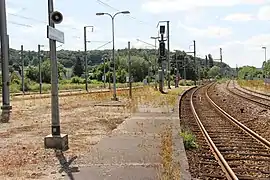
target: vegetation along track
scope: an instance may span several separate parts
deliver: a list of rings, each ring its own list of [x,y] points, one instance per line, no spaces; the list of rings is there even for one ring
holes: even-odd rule
[[[219,179],[226,179],[225,173],[224,173],[219,165],[206,141],[197,124],[195,118],[192,113],[192,109],[190,105],[190,101],[191,95],[195,89],[191,89],[188,91],[186,91],[186,93],[182,95],[180,102],[180,111],[181,127],[183,128],[183,132],[188,133],[190,134],[190,130],[196,138],[196,142],[199,147],[200,148],[190,149],[186,149],[186,152],[189,163],[189,170],[193,178],[202,179],[214,179],[212,180]]]
[[[212,84],[197,89],[190,93],[187,93],[182,102],[186,104],[186,110],[188,110],[188,96],[190,96],[190,103],[189,105],[197,122],[191,117],[183,117],[183,121],[188,123],[184,125],[190,128],[196,136],[200,147],[197,151],[210,159],[214,156],[208,153],[204,153],[207,148],[206,143],[202,144],[203,142],[202,137],[204,136],[212,151],[216,160],[225,173],[220,173],[214,166],[212,178],[204,178],[199,175],[200,178],[205,179],[241,179],[245,180],[249,179],[264,180],[270,179],[270,143],[240,123],[217,106],[209,97],[207,91]],[[212,164],[208,168],[208,161],[204,161],[206,168],[212,169]],[[199,171],[204,172],[200,169],[202,165],[201,162],[194,161],[194,163],[199,163],[199,167]],[[194,165],[190,162],[188,163],[195,167],[198,165]],[[211,163],[215,163],[216,162],[212,159]],[[187,153],[190,161],[188,150]],[[198,131],[199,128],[201,132]],[[182,110],[183,114],[184,110]]]
[[[68,91],[64,93],[59,93],[59,97],[73,96],[77,96],[87,94],[110,93],[112,93],[112,90],[106,89],[96,89],[98,90],[86,91],[80,91],[74,90],[76,91]],[[51,94],[47,93],[49,94],[30,94],[15,96],[12,99],[12,101],[28,100],[38,98],[47,98],[51,97]],[[117,88],[117,92],[127,91],[130,89],[128,88]],[[135,89],[140,89],[145,87],[143,86],[136,86],[131,88],[134,90]],[[2,102],[1,98],[0,101],[1,102]],[[20,97],[22,98],[19,98]]]
[[[258,95],[255,95],[255,92],[251,92],[251,91],[248,92],[241,89],[236,86],[235,87],[234,81],[230,80],[231,81],[228,81],[226,88],[230,93],[235,95],[246,100],[250,101],[250,102],[258,104],[260,106],[270,109],[270,99],[265,97],[262,97],[262,94],[256,93]],[[231,87],[230,89],[230,84],[233,85]]]

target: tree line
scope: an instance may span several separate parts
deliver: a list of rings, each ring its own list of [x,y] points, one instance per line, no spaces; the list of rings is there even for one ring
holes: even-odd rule
[[[186,73],[186,79],[191,80],[197,80],[199,77],[204,78],[212,78],[224,76],[228,76],[232,73],[232,69],[227,64],[214,61],[212,55],[208,54],[204,59],[198,57],[196,59],[182,51],[171,52],[171,70],[170,72],[171,78],[174,78],[177,69],[182,77],[184,77],[184,69]],[[131,72],[134,82],[140,82],[146,78],[151,80],[155,79],[154,75],[156,71],[157,53],[156,49],[137,49],[133,48],[130,50],[131,58]],[[105,71],[105,77],[107,82],[112,82],[112,72],[113,64],[111,61],[111,50],[94,50],[92,51],[87,51],[88,72],[89,82],[92,80],[102,81],[104,73]],[[83,78],[85,77],[85,66],[84,57],[85,53],[82,51],[77,51],[61,50],[57,52],[59,76],[59,80],[69,78],[67,74],[71,69],[72,76]],[[39,64],[38,53],[34,51],[24,51],[23,54],[25,70],[25,74],[28,79],[35,82],[39,83],[39,70],[38,66]],[[120,49],[116,51],[115,59],[116,63],[116,81],[120,83],[125,83],[128,70],[128,49]],[[42,81],[46,83],[50,83],[50,66],[49,53],[46,51],[41,51],[41,65]],[[22,63],[19,50],[10,49],[10,56],[9,63],[11,72],[18,71],[20,75]],[[85,83],[83,79],[80,79],[81,83]]]

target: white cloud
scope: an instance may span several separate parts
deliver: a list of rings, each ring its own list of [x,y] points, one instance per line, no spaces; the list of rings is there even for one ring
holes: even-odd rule
[[[180,22],[178,23],[178,27],[184,28],[185,29],[190,33],[195,36],[205,37],[214,38],[219,38],[231,35],[232,33],[232,32],[231,28],[226,28],[215,26],[209,26],[205,29],[196,28],[194,27],[190,27],[185,25]]]
[[[266,0],[224,0],[220,1],[216,0],[199,0],[201,1],[195,0],[145,0],[147,1],[141,5],[143,9],[152,13],[171,12],[177,11],[186,10],[196,7],[228,7],[237,5],[242,4],[262,4],[268,1]]]
[[[245,42],[246,45],[259,47],[261,48],[263,46],[270,46],[270,34],[259,34],[261,35],[256,35],[251,37],[247,40]]]
[[[258,12],[258,16],[257,14],[259,20],[270,20],[270,6],[264,6],[260,8]]]
[[[245,13],[235,13],[237,14],[232,14],[227,16],[224,18],[223,19],[223,20],[230,21],[249,21],[254,19],[253,15]]]
[[[219,53],[219,51],[217,47],[222,47],[223,49],[223,54],[224,62],[228,64],[232,67],[235,67],[236,63],[238,66],[251,65],[257,67],[261,67],[262,63],[264,59],[264,52],[261,46],[265,46],[269,48],[267,48],[267,54],[270,53],[270,39],[270,34],[260,34],[258,35],[252,36],[247,39],[243,41],[236,41],[226,42],[222,44],[216,45],[212,47],[208,47],[208,52],[212,52],[211,53],[214,57],[218,57]]]

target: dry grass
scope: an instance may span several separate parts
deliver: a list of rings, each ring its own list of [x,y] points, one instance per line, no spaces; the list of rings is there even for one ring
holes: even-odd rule
[[[11,114],[10,123],[0,125],[0,179],[12,180],[19,179],[39,179],[45,176],[56,176],[56,173],[51,174],[51,172],[56,170],[58,166],[58,162],[52,150],[44,150],[44,137],[50,133],[51,113],[50,98],[38,97],[32,99],[16,101],[12,102],[13,109]],[[82,94],[75,96],[60,97],[59,100],[61,127],[62,132],[69,135],[70,150],[66,153],[68,157],[75,155],[82,156],[90,151],[93,145],[97,144],[101,138],[107,135],[134,112],[142,105],[174,107],[177,94],[182,90],[172,90],[168,95],[162,95],[150,87],[145,87],[140,89],[133,89],[133,99],[128,99],[128,91],[120,91],[116,93],[120,98],[120,102],[125,106],[95,106],[96,104],[111,103],[112,92],[108,92],[93,94]],[[163,143],[164,148],[162,148],[163,163],[165,168],[164,171],[168,171],[171,154],[171,136],[165,133]]]
[[[159,179],[162,180],[180,180],[180,167],[176,164],[173,161],[173,150],[172,131],[172,127],[170,126],[166,126],[162,132],[161,135],[161,150],[160,154],[162,162],[162,166],[163,166],[162,170],[159,176]]]
[[[51,150],[45,150],[43,142],[45,136],[51,132],[50,128],[51,118],[50,98],[37,98],[28,100],[14,101],[12,103],[13,109],[11,114],[10,123],[0,125],[0,179],[17,179],[40,178],[41,176],[50,174],[51,167],[57,167],[58,162]],[[120,101],[125,106],[95,106],[95,104],[110,103],[114,103],[110,100],[113,94],[111,92],[92,94],[83,94],[75,96],[60,97],[59,100],[61,127],[62,133],[69,133],[69,140],[70,148],[66,156],[71,156],[76,155],[80,156],[90,151],[91,147],[99,142],[100,139],[108,134],[127,118],[131,115],[131,112],[135,110],[136,106],[132,105],[132,101],[128,97],[128,91],[119,91]],[[140,89],[137,89],[133,91],[135,97]]]
[[[241,87],[245,87],[255,90],[263,92],[270,93],[270,85],[264,84],[264,81],[262,80],[239,80],[237,81],[238,83]]]
[[[168,93],[169,94],[162,94],[158,91],[155,91],[153,87],[146,87],[148,88],[138,90],[138,94],[139,92],[140,96],[136,96],[133,100],[138,103],[135,104],[145,105],[144,106],[156,108],[159,107],[165,107],[170,108],[170,109],[174,107],[179,94],[185,89],[183,88],[179,88],[170,90]]]

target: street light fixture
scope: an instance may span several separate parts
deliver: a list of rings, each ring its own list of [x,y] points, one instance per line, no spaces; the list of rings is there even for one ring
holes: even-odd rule
[[[112,100],[117,101],[118,101],[118,98],[116,96],[116,79],[115,64],[115,48],[114,33],[114,19],[116,15],[121,14],[130,14],[130,12],[128,11],[122,11],[118,12],[113,15],[112,15],[108,13],[96,13],[97,16],[106,15],[110,16],[112,20],[112,36],[113,46],[112,50],[113,66],[113,79],[114,89],[113,96]]]

